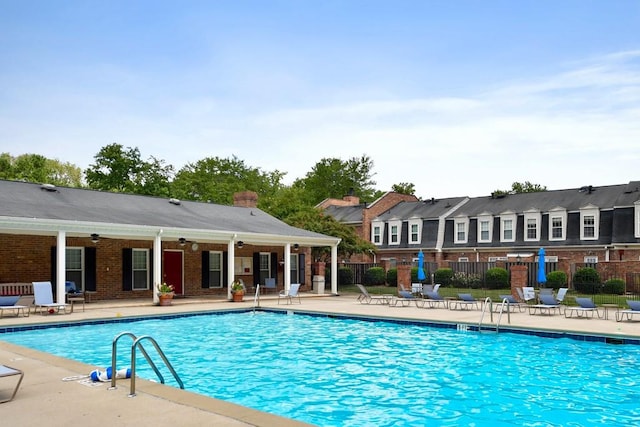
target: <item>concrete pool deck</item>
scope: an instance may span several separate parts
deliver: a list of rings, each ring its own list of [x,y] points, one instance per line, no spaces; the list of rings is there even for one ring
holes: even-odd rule
[[[13,401],[1,404],[3,425],[29,425],[43,422],[54,426],[78,423],[87,426],[128,426],[134,424],[138,426],[166,425],[195,426],[209,425],[226,426],[294,427],[309,425],[149,381],[136,378],[136,397],[128,397],[131,380],[118,380],[116,390],[109,390],[110,383],[89,383],[85,378],[95,367],[4,342],[0,334],[0,363],[24,371],[24,379]],[[150,301],[137,300],[93,302],[86,304],[85,311],[77,306],[72,314],[41,315],[32,313],[29,317],[6,316],[0,319],[0,327],[93,320],[218,310],[252,308],[254,304],[253,299],[240,303],[211,299],[179,298],[170,306],[153,306]],[[340,296],[303,294],[302,303],[291,306],[279,305],[276,297],[262,297],[259,305],[264,308],[293,308],[300,311],[421,320],[477,325],[482,313],[477,310],[451,310],[440,308],[422,308],[359,303],[355,294]],[[616,322],[614,311],[610,308],[608,320],[595,318],[567,318],[563,315],[530,315],[528,311],[511,313],[509,322],[506,314],[502,316],[501,326],[507,327],[636,338],[640,339],[640,322]],[[0,398],[12,391],[16,377],[0,378]],[[172,362],[178,371],[180,363]]]

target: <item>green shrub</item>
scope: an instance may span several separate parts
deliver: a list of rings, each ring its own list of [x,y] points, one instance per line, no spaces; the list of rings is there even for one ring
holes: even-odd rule
[[[363,280],[365,285],[381,285],[385,284],[385,273],[383,267],[371,267],[365,272]]]
[[[386,276],[386,281],[389,286],[397,286],[397,268],[392,268],[387,271]]]
[[[499,267],[495,267],[487,270],[485,277],[485,286],[489,289],[503,289],[509,287],[509,275],[508,271],[504,268]]]
[[[603,293],[620,295],[624,294],[626,284],[624,279],[613,278],[606,281],[603,286]]]
[[[573,277],[573,283],[575,288],[577,292],[581,293],[590,294],[596,294],[600,292],[601,288],[601,280],[597,270],[591,267],[585,267],[577,270]]]
[[[566,287],[567,283],[567,274],[563,271],[556,270],[551,272],[547,274],[547,278],[546,287],[552,288],[557,290],[562,287]]]
[[[435,271],[434,277],[435,283],[440,284],[444,286],[451,285],[453,277],[453,270],[450,268],[440,268]]]
[[[348,285],[353,284],[353,273],[351,269],[347,267],[340,267],[338,270],[338,285]]]
[[[463,287],[474,288],[479,288],[481,284],[481,280],[479,275],[462,272],[455,272],[450,282],[455,286],[465,288]]]

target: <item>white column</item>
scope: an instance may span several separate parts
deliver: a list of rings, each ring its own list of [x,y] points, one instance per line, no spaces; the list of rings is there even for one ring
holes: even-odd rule
[[[154,239],[153,254],[153,276],[155,279],[153,284],[152,282],[153,290],[152,295],[154,304],[158,304],[159,302],[158,292],[156,286],[159,283],[163,283],[162,272],[162,242],[161,238],[162,230],[160,230],[157,234]]]
[[[228,270],[227,279],[227,295],[228,299],[232,300],[231,285],[235,278],[235,240],[231,240],[228,244],[228,249],[227,272]]]
[[[332,294],[337,295],[338,293],[338,262],[338,243],[337,243],[331,247],[331,290]]]
[[[291,283],[291,277],[290,273],[291,273],[290,259],[291,247],[290,243],[287,243],[284,248],[284,287],[285,293],[288,293]]]
[[[65,284],[66,280],[66,231],[59,231],[57,236],[56,267],[56,278],[55,278],[57,286],[55,300],[56,303],[66,303],[66,288]]]

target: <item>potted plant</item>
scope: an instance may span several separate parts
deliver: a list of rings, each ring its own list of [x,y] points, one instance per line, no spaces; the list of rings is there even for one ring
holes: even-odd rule
[[[156,285],[157,291],[158,291],[159,303],[162,306],[171,305],[174,294],[174,289],[173,285],[170,285],[165,282]]]
[[[231,290],[234,302],[242,302],[244,297],[245,289],[244,283],[240,280],[234,280],[231,286]]]

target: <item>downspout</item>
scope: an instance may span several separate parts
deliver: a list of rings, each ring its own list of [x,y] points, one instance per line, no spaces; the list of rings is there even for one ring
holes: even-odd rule
[[[66,285],[66,232],[61,230],[62,231],[58,231],[57,239],[56,272],[56,296],[55,301],[60,304],[66,303],[66,297],[65,295]]]
[[[331,247],[331,291],[333,295],[338,295],[338,264],[337,260],[338,256],[338,247],[339,241]]]
[[[152,291],[153,304],[159,304],[159,298],[158,293],[156,290],[156,283],[160,283],[164,282],[162,275],[162,243],[161,236],[163,233],[163,229],[160,229],[154,238],[153,251],[153,276],[155,279],[155,283],[152,283]]]

